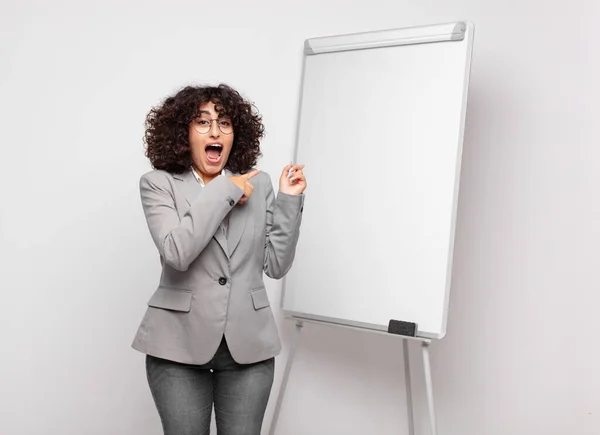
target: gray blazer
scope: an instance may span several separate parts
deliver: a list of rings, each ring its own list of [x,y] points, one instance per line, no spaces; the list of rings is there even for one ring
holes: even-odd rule
[[[179,175],[160,170],[154,170],[143,175],[140,180],[141,201],[150,233],[160,255],[162,272],[158,286],[149,300],[147,309],[132,343],[133,348],[144,353],[182,363],[201,364],[208,362],[214,355],[224,334],[233,358],[240,363],[250,363],[265,360],[280,353],[281,344],[263,279],[263,270],[270,278],[281,279],[292,266],[298,239],[304,200],[304,195],[289,195],[279,192],[276,199],[269,174],[262,172],[250,179],[255,189],[246,204],[236,205],[244,192],[224,175],[219,175],[202,189],[191,170]],[[226,217],[228,221],[226,234],[221,223]]]

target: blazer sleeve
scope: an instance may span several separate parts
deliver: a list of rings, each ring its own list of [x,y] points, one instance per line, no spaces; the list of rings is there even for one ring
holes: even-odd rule
[[[266,240],[264,252],[264,270],[266,275],[274,279],[281,279],[290,269],[294,260],[299,235],[305,195],[291,195],[279,192],[275,199],[273,188],[269,177],[267,184],[267,206],[266,229]]]
[[[180,219],[176,209],[171,185],[167,177],[159,172],[150,172],[141,177],[139,184],[142,205],[148,226],[153,240],[166,264],[179,271],[186,271],[191,264],[208,244],[226,215],[243,195],[243,191],[223,175],[219,175],[203,188],[202,192]]]

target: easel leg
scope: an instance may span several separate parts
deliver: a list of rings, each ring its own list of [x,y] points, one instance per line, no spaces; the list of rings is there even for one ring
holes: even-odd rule
[[[296,321],[296,333],[288,357],[283,377],[276,404],[271,425],[269,431],[269,435],[274,435],[281,408],[282,403],[284,395],[292,365],[296,350],[297,345],[301,330],[303,326],[303,321]]]
[[[407,412],[409,431],[409,435],[414,435],[414,418],[412,396],[410,365],[408,344],[408,340],[403,340],[403,352],[404,362],[405,384],[407,403]]]
[[[423,341],[422,345],[423,353],[423,358],[425,378],[427,398],[431,431],[431,435],[437,435],[437,431],[435,414],[433,396],[433,392],[431,371],[429,353],[429,343]]]

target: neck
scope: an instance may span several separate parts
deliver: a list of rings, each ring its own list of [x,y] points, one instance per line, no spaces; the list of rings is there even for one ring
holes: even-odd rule
[[[205,185],[206,185],[220,174],[220,173],[212,175],[207,174],[198,169],[195,165],[194,168],[196,172],[202,180]]]

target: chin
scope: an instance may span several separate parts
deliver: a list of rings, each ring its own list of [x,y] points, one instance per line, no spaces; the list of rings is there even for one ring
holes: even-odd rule
[[[207,164],[202,165],[201,167],[202,171],[208,174],[215,175],[213,174],[218,174],[221,170],[221,166],[220,164],[217,166],[206,163]]]

